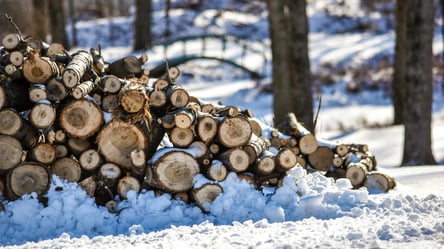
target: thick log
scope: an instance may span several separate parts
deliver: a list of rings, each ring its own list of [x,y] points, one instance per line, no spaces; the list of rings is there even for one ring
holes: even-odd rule
[[[50,184],[50,173],[45,165],[34,162],[24,162],[16,167],[10,170],[7,176],[7,191],[10,199],[13,200],[17,199],[26,194],[29,194],[35,192],[38,196],[42,196],[48,191]]]
[[[60,75],[59,69],[56,63],[51,61],[48,57],[40,57],[37,50],[32,50],[28,55],[23,64],[22,68],[22,72],[24,77],[28,82],[35,83],[39,83],[43,84],[47,82],[50,78],[56,77]]]
[[[104,121],[103,113],[96,103],[85,98],[81,99],[71,101],[63,107],[60,113],[59,120],[60,127],[69,135],[67,136],[83,139],[87,138],[98,132],[102,125]]]
[[[9,170],[20,163],[22,158],[23,153],[23,149],[21,143],[15,138],[11,136],[5,135],[0,135],[0,173]]]
[[[148,185],[148,186],[172,193],[177,193],[192,190],[194,176],[199,173],[200,168],[198,163],[194,157],[185,151],[177,151],[169,149],[159,149],[149,162],[149,166],[147,167],[145,181]]]
[[[249,165],[249,157],[247,153],[243,150],[240,148],[231,148],[219,154],[219,160],[223,162],[223,163],[230,171],[237,172],[243,172],[247,170]]]
[[[128,113],[137,113],[143,110],[147,110],[148,108],[148,102],[149,100],[145,90],[143,86],[135,83],[131,83],[124,86],[119,93],[119,100],[123,110]]]
[[[172,144],[176,147],[181,148],[185,148],[189,146],[194,140],[194,131],[190,128],[184,128],[174,127],[169,133],[169,138]]]
[[[128,198],[127,197],[128,192],[131,191],[140,192],[141,188],[141,186],[139,180],[133,176],[127,175],[118,180],[117,191],[120,197],[124,199]]]
[[[125,79],[126,78],[130,78],[134,77],[139,74],[142,73],[142,65],[144,64],[143,60],[139,60],[137,57],[130,55],[115,61],[110,64],[106,70],[108,74],[117,76],[117,77]]]
[[[24,149],[28,149],[32,147],[37,143],[39,135],[37,129],[30,124],[28,120],[25,119],[13,109],[4,109],[0,111],[0,134],[10,135],[18,139],[21,143]]]
[[[130,153],[134,150],[145,150],[148,146],[148,140],[146,135],[140,128],[135,125],[117,120],[109,122],[104,128],[102,128],[97,138],[97,142],[99,151],[106,161],[114,163],[126,169],[130,169],[132,164],[131,162]]]
[[[54,105],[50,102],[46,100],[44,100],[35,104],[33,108],[31,110],[28,118],[32,125],[35,127],[39,129],[44,129],[48,128],[52,126],[56,120],[56,109]]]
[[[205,211],[210,211],[206,208],[208,207],[207,205],[212,203],[223,191],[223,189],[219,184],[215,183],[207,183],[203,185],[192,190],[192,196],[195,201],[200,208]]]
[[[52,144],[46,143],[37,143],[28,153],[28,155],[29,161],[33,161],[48,165],[52,163],[56,160],[56,152],[55,148]]]
[[[265,175],[270,175],[275,169],[276,165],[274,155],[271,153],[262,153],[257,159],[250,167],[249,170],[250,171],[256,175],[264,176]]]
[[[34,104],[29,98],[28,90],[30,85],[27,81],[23,79],[18,79],[20,80],[16,80],[10,81],[8,80],[0,81],[0,109],[9,108],[13,108],[19,112],[25,111],[31,109]]]
[[[218,122],[216,118],[212,115],[206,114],[202,114],[200,115],[199,115],[197,123],[196,132],[200,140],[206,144],[208,144],[212,142],[216,136],[217,134],[218,126]]]
[[[311,166],[316,169],[320,171],[328,171],[333,164],[334,158],[334,153],[330,148],[322,146],[319,146],[314,152],[308,155],[308,161]]]
[[[79,161],[82,170],[92,173],[96,173],[100,166],[102,165],[103,159],[97,150],[91,148],[84,151],[80,154]]]
[[[386,174],[379,172],[370,172],[367,176],[365,180],[364,185],[367,189],[371,190],[375,190],[383,192],[387,192],[392,189],[396,187],[396,182],[394,178]]]
[[[218,132],[217,137],[219,142],[224,146],[228,148],[238,147],[247,144],[250,139],[252,135],[252,129],[250,123],[246,117],[240,116],[235,116],[233,117],[225,117],[220,123],[218,127]]]
[[[69,157],[63,157],[65,158],[60,158],[55,161],[50,168],[50,172],[60,177],[61,178],[71,182],[77,182],[80,180],[82,171],[79,163],[75,158]]]
[[[73,55],[71,61],[66,66],[63,71],[62,76],[63,82],[66,87],[72,88],[80,83],[85,73],[91,70],[93,59],[91,55],[88,51],[80,50]]]
[[[316,151],[316,150],[318,146],[317,140],[314,135],[310,134],[306,134],[301,137],[300,138],[298,144],[299,144],[300,152],[303,154],[308,155]]]
[[[298,161],[296,156],[291,150],[286,148],[287,149],[282,149],[276,154],[275,159],[276,169],[274,169],[278,172],[285,172],[296,166]]]

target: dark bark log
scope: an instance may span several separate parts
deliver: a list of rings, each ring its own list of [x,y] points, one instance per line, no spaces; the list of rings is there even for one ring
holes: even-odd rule
[[[37,143],[39,136],[38,131],[25,119],[13,109],[4,109],[0,111],[0,134],[10,135],[18,139],[21,143],[24,149],[28,149],[32,147]]]
[[[0,109],[9,108],[13,108],[20,112],[25,111],[31,109],[34,104],[30,101],[28,93],[29,84],[26,80],[20,79],[18,80],[10,81],[8,80],[0,82]]]

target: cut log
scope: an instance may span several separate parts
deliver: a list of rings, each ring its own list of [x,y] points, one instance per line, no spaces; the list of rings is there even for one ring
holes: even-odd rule
[[[113,62],[108,66],[107,71],[108,74],[117,76],[117,77],[125,79],[126,78],[130,78],[134,77],[142,72],[142,68],[141,68],[143,64],[137,57],[131,55],[120,59]]]
[[[132,164],[131,162],[130,153],[134,150],[145,150],[148,146],[148,141],[146,135],[140,128],[135,125],[117,120],[109,122],[104,128],[102,128],[97,138],[97,142],[99,151],[106,161],[114,163],[126,169],[130,169]]]
[[[125,82],[125,81],[119,78],[114,75],[106,75],[100,78],[99,85],[101,89],[104,93],[110,93],[115,94],[119,92],[123,84],[124,86]]]
[[[86,178],[79,182],[79,186],[91,197],[93,197],[97,187],[96,177],[97,176],[93,175]]]
[[[8,80],[0,81],[0,109],[9,108],[13,108],[19,112],[25,111],[31,109],[34,104],[30,101],[28,91],[30,84],[26,80],[20,79],[18,80],[10,81]]]
[[[0,173],[5,172],[10,169],[19,164],[21,161],[23,153],[23,149],[22,146],[19,141],[15,138],[11,136],[5,135],[0,135]]]
[[[53,145],[48,143],[39,143],[33,147],[28,153],[29,159],[29,161],[33,161],[48,165],[55,161],[56,159],[56,151]]]
[[[206,176],[208,179],[220,182],[225,180],[228,174],[228,171],[221,161],[217,160],[213,160],[210,165],[203,167],[201,167],[202,174]]]
[[[44,100],[35,104],[33,108],[31,110],[28,118],[32,125],[37,128],[40,129],[45,129],[51,127],[54,123],[56,119],[56,109],[54,105],[50,102],[46,100]]]
[[[7,56],[9,57],[8,59],[11,64],[16,67],[18,67],[22,66],[23,63],[25,58],[24,57],[23,53],[22,53],[18,51],[13,51]]]
[[[72,88],[80,83],[84,74],[90,70],[92,66],[93,60],[92,55],[88,51],[80,50],[73,55],[71,61],[66,66],[63,71],[62,76],[63,82],[66,87]]]
[[[42,196],[48,191],[50,184],[50,174],[46,166],[38,163],[32,162],[24,162],[9,171],[7,178],[7,189],[9,197],[13,200],[17,199],[26,194],[29,194],[35,192],[38,196]]]
[[[111,163],[106,163],[102,165],[101,165],[98,172],[97,177],[98,182],[97,182],[99,187],[106,187],[111,190],[111,189],[115,189],[120,178],[122,173],[121,169],[115,164]]]
[[[333,166],[339,168],[343,166],[344,161],[342,157],[341,157],[337,154],[334,155],[333,163],[332,161]]]
[[[347,145],[343,144],[338,144],[335,148],[335,150],[334,148],[335,153],[341,157],[345,156],[348,152],[349,154],[349,147]]]
[[[56,158],[60,158],[67,157],[69,152],[67,146],[63,144],[56,144],[55,146]]]
[[[198,118],[196,131],[198,136],[200,140],[206,144],[208,144],[212,142],[216,136],[217,134],[218,126],[218,122],[216,118],[214,117],[215,116],[202,114]]]
[[[231,148],[219,154],[219,160],[223,162],[223,163],[230,171],[237,172],[243,172],[247,170],[249,165],[249,157],[247,153],[243,150],[239,148]]]
[[[40,57],[37,51],[33,50],[28,54],[27,58],[24,62],[22,68],[22,72],[24,77],[28,82],[35,83],[39,83],[43,84],[47,82],[51,78],[59,76],[60,73],[57,64],[51,61],[46,57]]]
[[[27,46],[25,42],[21,39],[20,35],[15,33],[9,33],[5,35],[2,40],[2,44],[5,49],[9,51],[14,50],[21,50]]]
[[[103,159],[97,150],[93,149],[87,149],[80,154],[79,161],[80,165],[82,169],[88,172],[93,173],[97,172],[103,161]]]
[[[119,106],[119,98],[118,94],[106,94],[106,95],[102,97],[101,106],[102,110],[106,112],[111,112],[116,108]]]
[[[192,129],[188,128],[184,128],[174,127],[169,133],[169,138],[172,144],[176,147],[181,148],[185,148],[189,146],[194,140],[194,133]]]
[[[275,157],[276,171],[281,172],[285,172],[296,166],[298,161],[296,156],[291,150],[286,148],[287,149],[282,149],[277,153]]]
[[[121,198],[126,199],[127,197],[128,192],[131,191],[140,192],[141,186],[139,181],[137,178],[127,175],[129,176],[125,176],[118,180],[117,191]]]
[[[165,149],[159,149],[150,161],[147,170],[145,180],[148,186],[172,193],[177,193],[191,190],[194,176],[199,173],[199,165],[195,158],[188,153],[183,151],[177,151]]]
[[[308,155],[308,161],[311,166],[316,169],[320,171],[328,171],[333,164],[334,158],[334,153],[330,148],[322,146],[319,146],[314,152]]]
[[[250,166],[249,171],[250,171],[257,175],[263,176],[265,175],[269,175],[274,171],[276,166],[274,157],[275,156],[270,153],[264,153]]]
[[[119,96],[120,104],[125,112],[129,113],[136,113],[146,109],[148,109],[148,97],[145,90],[142,85],[136,84],[129,84],[125,86],[124,86],[119,93]]]
[[[235,116],[233,117],[225,117],[220,123],[218,127],[218,132],[217,137],[219,142],[225,147],[230,148],[246,145],[250,139],[252,135],[252,129],[249,121],[245,117],[239,116]]]
[[[91,81],[85,81],[81,83],[72,88],[72,92],[71,93],[74,98],[77,99],[83,98],[93,91],[96,86],[95,82]]]
[[[243,145],[243,150],[247,153],[250,159],[248,164],[253,164],[261,154],[269,149],[271,145],[269,140],[263,137],[257,137],[254,133],[251,137],[250,141],[244,146]]]
[[[131,166],[131,171],[132,175],[138,178],[142,179],[145,174],[146,166],[146,161],[147,161],[145,152],[142,150],[138,150],[136,149],[130,152]]]
[[[45,55],[46,57],[50,57],[50,58],[55,56],[56,55],[67,55],[66,52],[65,48],[64,48],[63,44],[55,42],[51,43],[47,49],[46,48]],[[65,61],[66,64],[69,61]]]
[[[184,107],[189,103],[190,97],[187,91],[180,86],[175,84],[170,84],[166,90],[167,98],[172,106],[177,108]]]
[[[300,136],[299,142],[298,142],[301,153],[308,155],[316,151],[318,144],[316,139],[314,135],[310,134],[306,134],[301,137]]]
[[[257,119],[253,118],[250,118],[249,121],[252,128],[252,130],[253,134],[254,134],[258,137],[262,137],[262,127],[260,123]]]
[[[68,94],[68,92],[65,86],[62,81],[58,78],[52,78],[46,83],[46,87],[48,94],[48,100],[52,101],[57,103],[63,100]]]
[[[370,172],[367,176],[364,183],[364,186],[371,191],[371,190],[375,190],[383,192],[387,192],[392,189],[396,187],[396,182],[394,178],[386,174],[379,172]]]
[[[299,129],[300,125],[298,122],[294,113],[288,113],[284,121],[276,126],[277,129],[284,134],[289,135],[294,137],[298,137],[301,135],[301,131]]]
[[[79,162],[75,159],[71,157],[63,157],[65,158],[60,158],[55,161],[50,168],[51,173],[56,175],[63,179],[65,179],[68,181],[73,182],[77,182],[80,180],[81,174],[81,168]]]
[[[363,185],[367,175],[367,171],[366,167],[362,164],[358,163],[352,163],[347,166],[345,177],[349,179],[353,187],[358,188],[362,186]]]
[[[74,154],[77,158],[85,151],[91,148],[92,147],[92,143],[88,140],[87,139],[69,138],[66,144],[68,147],[70,152]]]
[[[212,203],[223,191],[223,189],[219,184],[215,183],[208,183],[192,190],[192,195],[197,204],[201,209],[205,211],[210,211],[206,208],[208,207],[207,205]]]
[[[173,115],[174,115],[174,122],[176,126],[176,127],[183,128],[190,128],[195,122],[197,114],[197,111],[190,108],[181,108],[177,110],[176,110]]]
[[[150,105],[150,107],[152,107],[156,109],[161,109],[161,108],[166,106],[167,102],[167,99],[166,92],[160,90],[156,90],[149,93]]]
[[[32,147],[37,143],[39,135],[37,129],[31,126],[31,124],[13,109],[4,109],[0,111],[0,134],[9,135],[14,137],[18,139],[21,143],[24,149],[28,149]]]
[[[81,99],[75,100],[70,101],[67,105],[63,107],[60,113],[59,122],[61,128],[71,137],[82,139],[88,138],[94,134],[100,129],[102,125],[104,120],[103,113],[99,107],[93,102],[85,98]]]
[[[35,103],[40,101],[48,99],[48,92],[45,85],[41,84],[32,84],[29,90],[29,99],[33,102]]]

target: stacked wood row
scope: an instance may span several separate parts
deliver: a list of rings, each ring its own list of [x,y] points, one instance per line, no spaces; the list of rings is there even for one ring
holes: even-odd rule
[[[101,205],[106,205],[111,211],[115,209],[117,200],[126,198],[129,191],[155,190],[158,194],[167,193],[188,202],[194,202],[205,210],[205,203],[212,202],[223,190],[220,184],[231,172],[248,181],[259,190],[265,186],[279,187],[287,171],[298,165],[313,171],[320,171],[335,177],[346,177],[350,179],[354,187],[368,186],[382,188],[385,192],[394,187],[394,179],[383,174],[374,174],[376,161],[364,144],[339,144],[319,140],[297,121],[295,115],[290,113],[287,120],[273,128],[257,120],[251,111],[237,107],[206,103],[192,96],[177,82],[181,71],[176,67],[169,68],[162,77],[149,79],[149,70],[141,68],[148,59],[144,53],[140,58],[128,56],[111,63],[106,63],[99,49],[82,50],[69,54],[60,44],[28,43],[26,39],[15,34],[8,34],[3,39],[0,51],[0,189],[4,198],[14,200],[34,191],[42,198],[48,190],[52,173],[68,181],[76,182]]]

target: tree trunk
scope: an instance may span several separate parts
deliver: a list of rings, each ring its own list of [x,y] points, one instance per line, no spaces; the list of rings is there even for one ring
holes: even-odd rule
[[[150,48],[152,46],[151,29],[151,12],[152,14],[151,5],[151,0],[136,0],[136,14],[134,27],[134,32],[135,36],[134,39],[134,43],[133,50],[142,50]]]
[[[63,44],[63,45],[66,49],[70,48],[65,28],[66,27],[64,10],[63,5],[64,1],[56,0],[49,0],[49,14],[51,30],[52,38],[52,42],[57,42]]]
[[[405,127],[405,135],[402,165],[413,165],[436,164],[431,148],[432,144],[431,137],[431,127],[433,92],[432,65],[433,56],[432,49],[434,22],[434,6],[432,0],[420,1],[422,0],[410,0],[407,21],[406,64],[405,93],[405,100],[403,112],[403,116]]]

